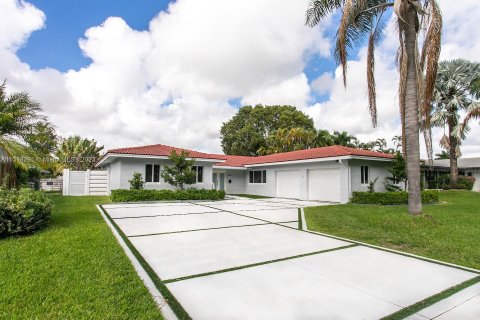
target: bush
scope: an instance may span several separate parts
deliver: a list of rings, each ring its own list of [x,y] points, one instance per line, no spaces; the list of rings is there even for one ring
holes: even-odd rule
[[[129,202],[136,201],[134,202],[147,201],[174,200],[221,200],[225,198],[225,191],[201,189],[172,190],[133,190],[120,189],[111,191],[111,200],[114,202]]]
[[[26,189],[16,190],[0,190],[0,238],[4,238],[10,236],[31,234],[43,228],[48,224],[53,206],[52,202],[43,192]]]
[[[466,176],[458,176],[457,183],[455,186],[448,184],[444,185],[443,188],[445,190],[456,189],[465,190],[469,190],[469,191],[473,190],[473,187],[476,179],[474,177]]]
[[[143,182],[141,173],[135,171],[131,180],[129,180],[131,190],[142,190],[144,186],[144,182]]]
[[[353,192],[351,200],[352,203],[363,204],[396,205],[408,204],[408,193],[404,191],[397,191],[395,192],[378,192],[374,193],[366,192]],[[429,190],[427,191],[422,191],[422,203],[427,204],[437,203],[439,200],[439,192],[434,190]]]

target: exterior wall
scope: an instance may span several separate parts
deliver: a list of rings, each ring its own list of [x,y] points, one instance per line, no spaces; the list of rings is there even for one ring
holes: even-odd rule
[[[244,170],[225,170],[225,189],[226,193],[231,194],[246,194],[246,187],[248,175],[248,171]],[[214,171],[217,172],[217,170]]]
[[[369,180],[372,181],[379,177],[375,185],[375,192],[385,192],[384,182],[385,178],[392,175],[387,171],[391,166],[390,162],[377,161],[359,160],[349,160],[351,176],[351,191],[368,191],[368,184],[361,184],[361,166],[369,166]],[[403,187],[403,185],[399,185],[399,186]]]
[[[134,172],[141,172],[143,181],[145,178],[145,168],[146,164],[159,164],[161,172],[164,165],[173,165],[169,160],[135,158],[120,158],[112,162],[109,167],[110,182],[110,190],[119,189],[129,189],[131,184],[127,181],[132,179]],[[192,187],[200,189],[213,189],[212,176],[212,163],[210,162],[197,161],[194,165],[203,166],[203,182],[190,185],[187,187]],[[165,182],[160,177],[160,182],[150,182],[145,184],[144,189],[168,189],[172,190],[176,188]]]
[[[475,179],[476,179],[473,187],[473,191],[480,192],[480,172],[475,172],[474,174],[473,172],[473,177],[475,177]]]

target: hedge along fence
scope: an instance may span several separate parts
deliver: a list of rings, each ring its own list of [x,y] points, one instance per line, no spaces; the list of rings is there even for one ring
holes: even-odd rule
[[[135,202],[146,201],[177,200],[223,200],[225,197],[225,191],[216,190],[198,189],[176,190],[148,190],[144,189],[140,190],[135,190],[120,189],[111,191],[111,200],[114,202]]]
[[[368,192],[353,192],[351,200],[352,203],[361,204],[393,205],[399,205],[408,204],[408,193],[404,191],[399,191],[397,192],[376,192],[372,193]],[[422,199],[423,204],[431,204],[439,202],[439,192],[434,190],[421,191]]]

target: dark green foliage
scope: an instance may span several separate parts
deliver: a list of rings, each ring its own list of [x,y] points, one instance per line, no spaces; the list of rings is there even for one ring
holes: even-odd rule
[[[395,154],[394,160],[392,162],[392,167],[388,170],[392,177],[387,177],[385,181],[385,187],[387,191],[398,191],[401,189],[393,183],[396,182],[400,183],[404,182],[405,189],[406,191],[407,182],[406,163],[404,158],[401,152],[397,151]]]
[[[111,200],[114,202],[128,202],[151,201],[174,200],[223,200],[225,197],[225,191],[210,189],[212,190],[203,189],[170,190],[133,190],[119,189],[117,190],[112,190],[111,195]]]
[[[143,182],[141,173],[137,172],[134,172],[133,177],[131,180],[129,180],[131,190],[142,190],[144,185],[144,180]]]
[[[400,205],[408,203],[408,193],[403,191],[399,191],[395,192],[353,192],[351,200],[352,203],[361,204],[394,205]],[[429,190],[427,191],[422,191],[422,203],[427,204],[437,203],[439,200],[439,191]]]
[[[63,139],[60,143],[57,150],[56,155],[63,168],[67,168],[75,170],[82,170],[93,169],[100,157],[100,153],[104,147],[102,146],[98,146],[96,141],[94,139],[90,140],[86,138],[82,138],[79,136],[72,136]]]
[[[260,148],[268,149],[267,139],[279,129],[284,129],[301,128],[310,131],[315,132],[313,119],[292,106],[270,106],[256,105],[255,107],[247,106],[240,108],[236,115],[222,126],[221,131],[222,147],[225,154],[234,155],[255,156]]]
[[[9,236],[24,235],[31,234],[45,227],[50,220],[50,216],[52,209],[52,202],[44,193],[27,189],[14,190],[16,189],[6,190],[0,190],[0,238],[4,238]]]
[[[161,176],[164,181],[177,188],[177,189],[184,190],[184,186],[187,185],[194,184],[196,177],[196,172],[192,170],[192,166],[196,163],[194,159],[188,160],[189,153],[183,150],[179,154],[174,150],[170,153],[169,159],[173,162],[173,166],[169,166],[165,165],[161,173]]]
[[[474,177],[464,176],[458,176],[457,184],[455,185],[448,184],[443,184],[443,189],[446,190],[456,189],[463,190],[467,190],[471,191],[473,188],[475,182],[475,178]]]
[[[372,181],[369,182],[367,188],[369,193],[374,193],[375,191],[375,185],[378,180],[378,177],[376,178]]]

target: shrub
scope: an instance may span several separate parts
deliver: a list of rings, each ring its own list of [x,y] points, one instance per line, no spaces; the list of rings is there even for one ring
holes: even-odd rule
[[[42,192],[25,188],[18,190],[0,190],[0,238],[4,238],[10,236],[31,234],[43,228],[48,224],[53,205],[50,199]]]
[[[129,180],[131,190],[142,190],[144,185],[144,182],[143,182],[141,173],[135,171],[131,180]]]
[[[474,177],[466,176],[458,176],[457,183],[456,185],[451,185],[450,183],[443,185],[443,189],[446,190],[456,189],[463,190],[469,190],[469,191],[473,190],[473,187],[476,179]]]
[[[201,189],[172,190],[133,190],[120,189],[111,191],[111,200],[114,202],[131,202],[150,201],[173,200],[221,200],[225,198],[225,191]]]
[[[408,193],[404,191],[396,191],[394,192],[378,192],[374,193],[366,192],[353,192],[351,200],[352,203],[363,204],[395,205],[400,205],[408,203]],[[437,203],[439,200],[439,192],[434,190],[430,190],[426,191],[422,191],[422,202],[425,204]]]

